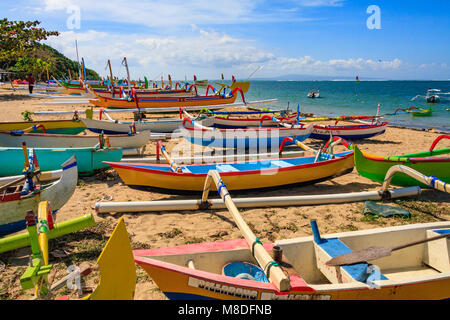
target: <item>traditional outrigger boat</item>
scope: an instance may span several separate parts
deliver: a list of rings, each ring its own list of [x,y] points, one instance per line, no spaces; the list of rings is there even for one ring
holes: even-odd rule
[[[401,112],[405,112],[413,115],[414,116],[431,116],[433,112],[432,108],[426,109],[413,106],[412,106],[408,108],[400,108],[396,109],[393,113],[389,113],[388,115],[397,115],[399,111]]]
[[[450,148],[445,148],[434,150],[437,143],[443,139],[449,139],[450,135],[440,135],[433,143],[428,151],[396,156],[385,156],[373,155],[360,150],[357,146],[344,141],[344,144],[350,149],[355,150],[355,167],[360,175],[377,182],[383,182],[387,171],[393,166],[398,165],[403,165],[411,168],[429,176],[433,176],[447,183],[450,183]],[[393,178],[392,184],[400,186],[416,186],[418,182],[405,175],[399,175]],[[421,187],[426,187],[422,183]]]
[[[218,94],[199,96],[198,95],[181,97],[158,97],[154,98],[146,96],[144,97],[139,97],[136,93],[127,99],[115,98],[111,98],[96,96],[96,100],[90,100],[90,103],[98,107],[114,109],[115,108],[123,109],[134,108],[138,108],[143,109],[148,108],[181,107],[199,107],[199,109],[205,106],[230,104],[234,103],[237,97],[237,92],[240,92],[242,100],[245,104],[244,94],[240,88],[235,88],[229,93],[225,95]]]
[[[319,98],[320,96],[320,91],[318,90],[316,91],[312,91],[307,94],[307,97],[310,98],[314,99],[315,98]]]
[[[237,128],[266,127],[275,127],[281,124],[285,126],[289,124],[293,127],[301,123],[316,122],[328,120],[336,120],[336,125],[323,125],[314,123],[312,132],[308,138],[323,140],[328,140],[330,136],[338,136],[348,140],[364,139],[383,134],[386,130],[388,121],[357,124],[353,124],[337,125],[337,122],[346,120],[348,121],[366,119],[375,119],[370,116],[339,117],[317,118],[301,118],[294,115],[287,117],[276,117],[265,115],[260,118],[220,117],[218,116],[214,117],[214,127],[226,129]]]
[[[415,108],[414,110],[412,106],[410,109],[406,110],[406,112],[410,113],[414,116],[432,116],[433,112],[432,108],[427,109],[419,108]]]
[[[169,89],[161,88],[157,88],[141,89],[133,88],[137,94],[141,97],[157,97],[178,96],[184,96],[195,95],[195,90],[189,91],[187,88],[183,89],[178,87],[179,84],[177,82],[175,89],[167,88]],[[102,97],[119,97],[124,96],[125,92],[124,87],[113,87],[106,89],[92,89],[95,93],[95,95]]]
[[[281,291],[268,281],[252,254],[251,247],[245,240],[236,240],[194,244],[173,247],[133,251],[135,262],[141,266],[169,299],[186,299],[281,300],[379,300],[448,299],[450,295],[450,270],[448,252],[449,240],[443,239],[435,242],[402,250],[389,257],[372,261],[379,269],[378,273],[372,264],[362,263],[351,266],[335,267],[326,266],[325,262],[335,256],[375,245],[389,247],[402,244],[409,239],[422,239],[450,232],[450,222],[439,222],[330,234],[319,238],[320,243],[311,236],[293,239],[279,240],[272,244],[264,244],[264,249],[268,251],[282,249],[284,259],[278,263],[289,273],[289,290]]]
[[[272,244],[263,244],[244,221],[217,171],[208,172],[201,201],[206,202],[213,181],[220,196],[245,239],[194,244],[173,247],[133,251],[135,262],[141,266],[169,299],[219,299],[272,300],[323,300],[448,299],[450,295],[450,273],[449,252],[450,222],[442,222],[410,225],[331,234],[321,237],[316,221],[311,221],[313,236],[276,241]],[[412,171],[420,180],[429,178]],[[438,181],[438,189],[443,191],[444,182]],[[374,245],[385,247],[367,248]]]
[[[23,130],[24,132],[37,133],[66,134],[75,135],[80,133],[86,130],[86,126],[79,120],[45,120],[43,121],[33,121],[11,122],[0,122],[0,131],[6,131]]]
[[[437,89],[428,89],[427,91],[426,98],[426,102],[431,103],[438,103],[440,102],[440,98],[438,94],[440,94],[441,90]]]
[[[165,158],[169,160],[170,165],[163,165],[143,163],[115,162],[105,162],[117,172],[125,184],[132,186],[146,186],[168,190],[193,191],[202,191],[205,178],[209,170],[218,170],[221,174],[225,183],[230,190],[241,190],[278,187],[304,183],[310,183],[337,175],[347,173],[353,169],[353,151],[333,155],[321,152],[312,157],[300,157],[252,160],[222,163],[198,164],[179,166],[171,160],[169,155]]]
[[[58,170],[66,160],[75,155],[77,160],[78,174],[82,176],[87,175],[91,175],[100,170],[107,168],[109,166],[101,161],[120,161],[122,157],[123,152],[121,148],[102,148],[96,147],[94,148],[35,148],[34,151],[40,162],[40,167],[42,171],[51,171]],[[8,176],[21,175],[23,168],[23,148],[8,148],[0,147],[0,176]]]
[[[385,133],[388,121],[378,122],[371,124],[340,125],[326,125],[314,124],[312,134],[311,132],[310,138],[312,139],[329,140],[330,135],[340,137],[344,139],[351,140],[364,139],[373,137]]]
[[[254,149],[271,148],[278,148],[286,137],[295,137],[297,141],[304,141],[309,137],[313,129],[313,125],[305,126],[301,125],[297,126],[277,127],[252,127],[240,129],[221,129],[206,127],[199,124],[190,118],[184,118],[182,125],[183,125],[181,132],[184,138],[193,144],[200,145],[207,147],[222,148]],[[188,121],[192,126],[187,128],[186,124]],[[287,142],[288,145],[294,142]]]
[[[101,136],[75,135],[50,134],[32,133],[26,133],[22,131],[0,131],[0,147],[15,147],[20,146],[22,142],[26,142],[28,147],[39,148],[83,148],[94,147],[100,143]],[[150,138],[150,131],[134,132],[130,132],[130,124],[128,134],[121,134],[106,136],[104,136],[104,139],[108,139],[110,148],[111,147],[127,149],[140,148],[146,145]]]
[[[77,184],[78,178],[77,162],[74,156],[73,156],[61,165],[62,171],[61,176],[57,181],[43,185],[38,185],[34,182],[29,180],[26,175],[22,175],[23,179],[16,179],[11,182],[4,184],[0,187],[0,236],[16,232],[25,229],[26,225],[25,220],[25,215],[28,210],[36,210],[40,201],[51,201],[54,214],[59,209],[70,199],[74,192]],[[15,183],[13,182],[26,180],[26,186]],[[41,170],[38,166],[35,170]],[[34,190],[30,185],[34,184]],[[23,162],[23,152],[22,154],[22,164]],[[51,176],[51,172],[46,174]],[[30,155],[33,156],[32,151]]]

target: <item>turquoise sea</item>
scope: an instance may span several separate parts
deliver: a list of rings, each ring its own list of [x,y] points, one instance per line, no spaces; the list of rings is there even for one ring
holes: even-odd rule
[[[399,108],[407,108],[411,106],[421,107],[427,109],[431,107],[433,111],[432,117],[419,117],[406,113],[385,117],[392,125],[412,128],[425,129],[434,128],[441,132],[450,132],[450,94],[445,98],[441,95],[441,102],[430,104],[425,101],[425,96],[428,89],[440,89],[442,93],[450,92],[450,81],[316,81],[265,81],[255,80],[250,82],[250,89],[245,95],[245,100],[250,101],[277,98],[278,102],[271,107],[278,109],[287,109],[296,110],[296,105],[300,104],[300,111],[306,113],[312,113],[316,116],[325,116],[376,115],[377,107],[381,103],[380,115],[392,113]],[[320,98],[316,99],[307,98],[307,93],[314,90],[320,90]],[[417,95],[421,95],[412,101]]]

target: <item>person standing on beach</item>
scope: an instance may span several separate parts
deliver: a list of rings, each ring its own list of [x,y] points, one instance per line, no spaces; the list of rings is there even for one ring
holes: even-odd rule
[[[31,95],[34,87],[35,81],[34,77],[30,74],[28,74],[25,80],[28,82],[29,92]]]

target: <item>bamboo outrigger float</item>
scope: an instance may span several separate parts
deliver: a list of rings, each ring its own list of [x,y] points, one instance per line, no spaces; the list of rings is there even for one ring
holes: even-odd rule
[[[206,203],[212,179],[221,198],[236,222],[245,239],[185,245],[176,247],[133,251],[135,260],[148,274],[169,299],[234,299],[257,300],[282,299],[287,300],[308,300],[423,299],[448,299],[450,295],[450,274],[449,241],[445,239],[450,235],[450,222],[444,222],[410,225],[333,234],[321,236],[315,220],[311,221],[313,236],[278,241],[272,244],[262,244],[245,223],[221,179],[218,171],[209,171],[201,201]],[[369,263],[364,261],[350,266],[330,266],[326,264],[334,258],[375,244],[390,246],[404,243],[406,239],[416,239],[420,245],[411,246]],[[410,173],[420,179],[425,178],[419,173]],[[448,236],[435,237],[440,234]],[[272,256],[267,252],[272,250]]]
[[[350,203],[360,201],[375,201],[388,200],[406,197],[415,197],[419,196],[421,192],[421,188],[417,186],[404,188],[390,189],[391,175],[396,170],[402,170],[406,173],[405,166],[395,166],[386,178],[383,187],[378,190],[374,191],[319,195],[291,196],[267,197],[237,198],[233,200],[236,206],[240,208],[252,208],[317,205],[345,203]],[[181,211],[212,209],[225,209],[225,204],[219,199],[202,199],[196,200],[169,200],[147,201],[125,202],[97,202],[95,205],[96,212],[101,213],[114,212],[121,213],[175,211],[183,210]],[[437,190],[448,192],[449,185],[441,186],[440,182],[436,184],[436,179],[431,185],[431,178],[419,173],[409,170],[408,172],[415,177],[416,181],[431,186],[439,186]]]

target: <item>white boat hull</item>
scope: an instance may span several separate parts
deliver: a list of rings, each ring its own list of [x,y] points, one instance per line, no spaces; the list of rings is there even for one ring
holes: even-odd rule
[[[39,202],[44,201],[49,201],[51,210],[58,210],[70,199],[74,192],[78,181],[78,172],[76,158],[73,156],[61,166],[62,168],[62,172],[61,177],[39,193],[33,193],[30,195],[22,197],[20,200],[4,201],[0,201],[0,234],[6,234],[24,229],[25,225],[24,221],[27,211],[32,210],[37,214],[37,210]]]
[[[106,134],[115,134],[126,133],[130,131],[130,127],[133,122],[123,122],[107,120],[98,120],[83,118],[81,120],[90,131],[97,133],[103,132]],[[171,133],[178,129],[182,123],[182,119],[172,118],[164,118],[156,120],[135,121],[136,130],[139,132],[146,131],[150,131],[153,133]],[[214,118],[209,118],[200,122],[204,126],[211,126],[214,122]]]
[[[29,133],[23,134],[10,134],[10,132],[0,132],[0,146],[5,147],[21,147],[23,141],[26,143],[27,147],[36,148],[80,148],[93,147],[99,143],[99,137],[97,136],[60,135],[56,134],[33,134]],[[150,131],[144,131],[131,135],[124,134],[119,136],[107,136],[112,147],[118,147],[126,149],[139,148],[144,146],[150,139]],[[128,126],[128,132],[131,130]]]

